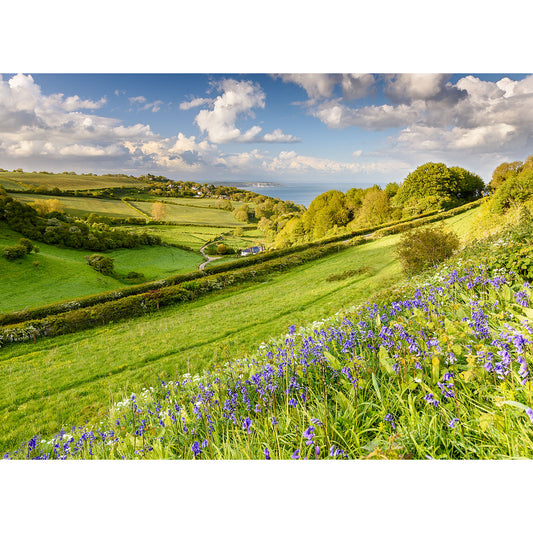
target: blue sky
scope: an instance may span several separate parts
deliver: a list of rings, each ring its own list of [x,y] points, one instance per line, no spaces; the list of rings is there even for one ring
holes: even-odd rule
[[[493,169],[503,161],[522,160],[533,152],[533,76],[522,74],[264,74],[64,74],[5,73],[0,80],[0,168],[33,170],[115,172],[137,175],[149,172],[173,178],[200,181],[259,180],[286,183],[325,183],[350,185],[401,181],[417,166],[431,160],[462,166],[489,180]]]

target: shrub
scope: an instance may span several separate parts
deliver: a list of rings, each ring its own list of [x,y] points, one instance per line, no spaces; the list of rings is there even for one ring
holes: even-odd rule
[[[25,238],[21,238],[18,244],[22,246],[26,249],[26,253],[28,254],[32,252],[35,248],[31,240]]]
[[[17,244],[13,246],[6,246],[3,251],[3,255],[9,260],[13,260],[24,256],[28,254],[26,247],[20,244]]]
[[[450,257],[458,248],[460,243],[456,234],[451,231],[447,232],[444,227],[441,225],[436,227],[426,227],[412,230],[403,234],[397,248],[397,255],[404,269],[407,274],[412,274],[434,265]]]
[[[90,266],[99,272],[105,275],[109,275],[113,274],[114,268],[114,259],[104,256],[100,254],[91,254],[93,255],[85,257],[85,258]]]
[[[218,244],[217,249],[217,253],[223,255],[227,252],[227,248],[225,244],[221,243],[222,244]]]

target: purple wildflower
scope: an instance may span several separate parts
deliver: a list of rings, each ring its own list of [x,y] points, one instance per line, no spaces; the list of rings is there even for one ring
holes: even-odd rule
[[[458,421],[459,423],[459,419],[457,418],[453,418],[449,423],[449,427],[453,429],[455,426]]]
[[[242,429],[245,430],[250,434],[251,431],[250,428],[252,424],[252,420],[247,417],[246,417],[243,422],[242,425]]]
[[[291,459],[300,459],[300,450],[298,449],[292,454]]]
[[[265,446],[264,451],[265,460],[269,460],[271,459],[270,454],[268,448],[267,449]]]
[[[196,440],[191,447],[194,457],[196,457],[201,454],[201,450],[200,445]]]
[[[394,421],[394,418],[392,414],[388,413],[387,413],[384,418],[384,420],[390,422],[391,424],[393,429],[395,430],[396,428]]]

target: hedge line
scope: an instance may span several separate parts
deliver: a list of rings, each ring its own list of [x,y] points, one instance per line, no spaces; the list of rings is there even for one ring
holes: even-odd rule
[[[204,294],[251,280],[256,280],[274,272],[281,272],[339,251],[357,243],[332,243],[319,247],[314,247],[286,257],[282,257],[259,265],[182,282],[178,285],[163,287],[140,294],[123,297],[119,300],[103,302],[89,307],[76,309],[4,327],[0,332],[0,346],[34,340],[43,337],[52,337],[63,334],[79,331],[121,319],[136,317],[155,311],[163,307],[185,301],[193,300]],[[363,237],[359,242],[368,242]]]

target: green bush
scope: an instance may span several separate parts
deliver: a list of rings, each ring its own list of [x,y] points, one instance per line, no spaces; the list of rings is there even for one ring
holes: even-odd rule
[[[407,274],[413,274],[421,271],[428,267],[433,266],[450,257],[459,247],[460,242],[456,234],[451,231],[447,232],[442,225],[437,227],[426,227],[412,230],[403,234],[397,247],[397,256]]]
[[[85,258],[88,264],[97,271],[105,275],[112,275],[114,271],[114,259],[104,256],[100,254],[93,254],[90,256],[86,256]]]
[[[3,254],[6,259],[11,260],[18,259],[28,254],[27,250],[25,246],[21,244],[17,244],[13,246],[6,246],[3,251]]]

